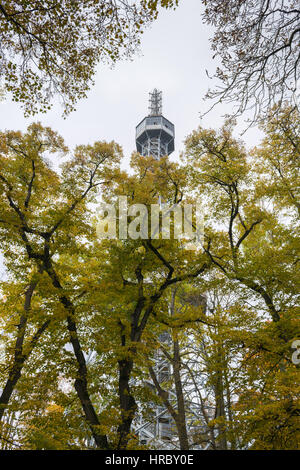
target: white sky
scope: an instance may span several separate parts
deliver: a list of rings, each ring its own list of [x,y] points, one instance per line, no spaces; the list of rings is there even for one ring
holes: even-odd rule
[[[201,15],[202,7],[200,0],[183,0],[176,11],[162,11],[157,21],[144,33],[140,53],[130,61],[119,63],[112,69],[105,65],[99,65],[95,85],[90,91],[87,99],[79,102],[75,111],[65,119],[61,118],[62,110],[57,104],[48,114],[37,115],[33,118],[25,119],[19,105],[8,100],[0,103],[0,130],[11,129],[24,131],[30,122],[37,120],[59,132],[64,138],[68,146],[72,149],[78,144],[91,144],[98,140],[114,140],[122,145],[127,164],[131,153],[135,150],[135,127],[148,111],[148,94],[155,86],[163,91],[163,115],[174,123],[176,136],[174,157],[175,159],[183,148],[183,139],[200,124],[200,112],[209,108],[209,101],[202,102],[206,91],[213,83],[206,75],[206,68],[212,76],[217,64],[216,60],[212,60],[212,52],[208,41],[212,34],[212,29],[202,23]],[[201,126],[218,128],[223,122],[222,116],[232,108],[219,105],[202,120]],[[257,129],[250,129],[243,137],[249,147],[257,144],[261,134]]]

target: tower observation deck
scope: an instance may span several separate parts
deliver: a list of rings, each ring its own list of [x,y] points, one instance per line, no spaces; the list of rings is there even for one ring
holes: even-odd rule
[[[175,129],[173,124],[162,115],[162,92],[156,89],[149,93],[149,113],[136,127],[136,148],[139,153],[144,156],[152,156],[157,159],[159,159],[163,156],[170,155],[174,150],[174,145]]]

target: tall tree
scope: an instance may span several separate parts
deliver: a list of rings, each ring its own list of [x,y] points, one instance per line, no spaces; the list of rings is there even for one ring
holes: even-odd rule
[[[271,362],[276,371],[279,365],[279,374],[269,371],[265,386],[257,394],[264,393],[270,382],[274,379],[278,386],[278,401],[273,397],[268,397],[260,412],[268,421],[270,425],[269,430],[261,428],[256,435],[258,449],[263,439],[264,430],[271,448],[278,446],[289,448],[290,436],[294,429],[294,422],[299,411],[293,379],[297,373],[291,359],[291,343],[300,335],[296,320],[299,288],[298,278],[299,240],[297,233],[299,222],[295,190],[299,183],[299,175],[295,167],[298,151],[292,143],[293,137],[291,131],[299,120],[299,114],[295,111],[288,130],[286,119],[291,110],[281,111],[281,119],[274,122],[273,116],[266,125],[268,134],[261,147],[255,150],[250,159],[240,142],[234,139],[229,128],[225,126],[220,133],[200,129],[187,139],[187,158],[192,164],[190,169],[193,186],[209,197],[206,201],[210,207],[210,221],[206,231],[207,241],[206,249],[214,266],[230,280],[235,280],[241,288],[247,292],[247,301],[255,302],[262,318],[267,315],[272,323],[263,322],[256,335],[256,349],[265,366]],[[274,424],[281,414],[284,432],[272,440],[272,434],[275,430]],[[272,149],[267,159],[263,161],[256,158],[265,154],[265,148]],[[290,393],[283,386],[285,379],[289,381]],[[282,177],[287,180],[285,184],[278,184]]]
[[[78,147],[72,160],[64,164],[64,181],[51,169],[45,160],[44,153],[66,152],[62,138],[48,128],[44,128],[38,124],[32,124],[26,134],[10,132],[1,135],[1,168],[0,173],[1,189],[4,195],[1,205],[1,237],[5,244],[10,249],[13,244],[17,247],[21,257],[41,271],[46,272],[59,300],[66,313],[65,319],[77,366],[77,375],[74,385],[84,413],[98,447],[107,447],[107,438],[98,432],[99,420],[88,391],[88,374],[86,362],[79,337],[74,303],[70,294],[66,292],[53,260],[58,244],[61,248],[67,244],[67,252],[73,245],[71,241],[79,238],[88,228],[82,220],[83,202],[95,192],[99,185],[110,182],[112,175],[121,153],[120,147],[113,143],[109,144],[97,142],[94,146]],[[44,192],[50,186],[51,191]],[[17,340],[16,349],[19,349]]]

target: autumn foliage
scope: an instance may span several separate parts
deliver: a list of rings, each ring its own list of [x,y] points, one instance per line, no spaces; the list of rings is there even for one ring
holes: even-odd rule
[[[2,448],[43,449],[137,449],[143,447],[135,434],[138,416],[151,421],[155,404],[167,407],[174,421],[174,443],[184,449],[292,449],[298,446],[299,391],[296,386],[299,369],[292,359],[292,343],[299,335],[297,295],[299,290],[299,196],[299,114],[287,108],[264,124],[264,141],[250,151],[234,135],[234,124],[228,120],[221,130],[198,128],[187,138],[180,163],[163,158],[159,161],[133,154],[130,173],[121,170],[122,149],[114,141],[79,146],[71,153],[58,133],[39,124],[31,124],[25,133],[8,131],[0,134],[0,237],[6,277],[1,283],[0,436]],[[160,199],[174,203],[201,201],[206,215],[203,245],[195,250],[188,250],[180,240],[153,239],[101,240],[96,235],[97,208],[101,200],[115,204],[119,195],[126,195],[131,203],[154,204]],[[159,351],[171,365],[172,374],[164,383],[155,379],[155,358]],[[167,345],[161,342],[161,334],[167,331],[172,339]],[[191,389],[198,408],[191,412]],[[51,163],[63,159],[59,169]]]

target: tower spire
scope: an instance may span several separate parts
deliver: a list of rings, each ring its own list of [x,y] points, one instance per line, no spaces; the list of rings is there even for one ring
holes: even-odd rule
[[[155,87],[153,91],[149,93],[149,116],[158,116],[162,115],[162,91],[160,91],[156,88]]]

